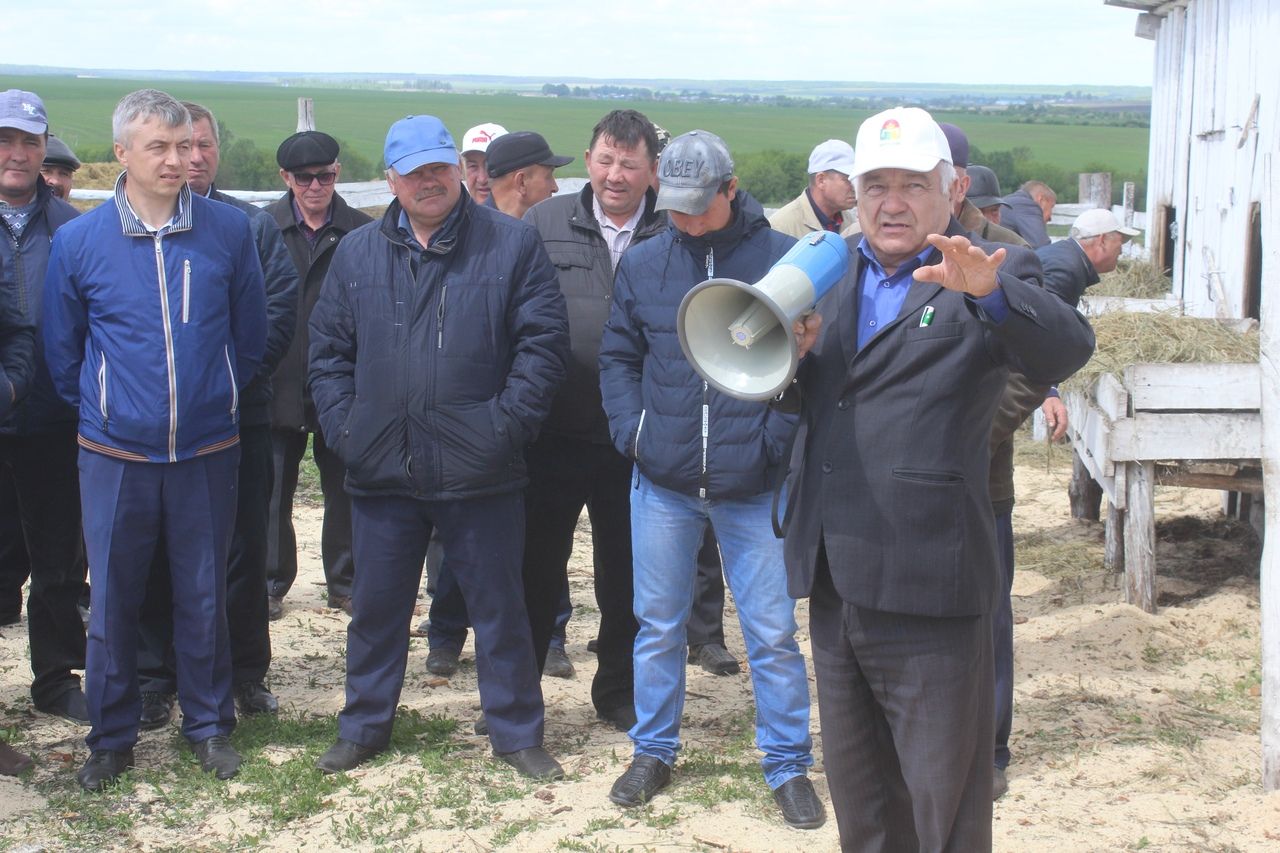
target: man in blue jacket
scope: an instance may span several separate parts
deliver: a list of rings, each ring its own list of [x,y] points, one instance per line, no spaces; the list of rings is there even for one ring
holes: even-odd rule
[[[698,129],[674,139],[660,155],[656,209],[668,209],[672,228],[623,254],[615,280],[613,305],[600,347],[600,385],[613,443],[635,466],[631,496],[634,609],[640,627],[634,647],[634,761],[612,787],[609,799],[625,807],[640,806],[669,783],[677,751],[685,685],[686,626],[693,597],[697,554],[708,522],[718,537],[727,580],[736,600],[746,645],[757,708],[756,739],[766,778],[787,823],[800,828],[817,828],[825,821],[825,812],[806,774],[812,762],[807,671],[795,638],[794,600],[787,595],[781,542],[774,536],[771,521],[772,481],[784,458],[796,420],[763,404],[736,400],[709,388],[685,359],[676,334],[677,309],[687,291],[703,280],[719,277],[757,282],[795,242],[740,202],[731,156],[720,137]]]
[[[544,707],[521,579],[524,524],[523,490],[528,481],[523,447],[536,436],[565,372],[568,344],[566,311],[555,273],[534,227],[474,202],[464,193],[455,142],[438,118],[419,114],[395,122],[385,140],[387,179],[395,198],[382,219],[353,230],[337,247],[310,323],[310,389],[325,440],[347,467],[346,488],[352,499],[354,579],[347,651],[346,704],[339,717],[339,739],[316,763],[323,772],[347,771],[386,749],[405,673],[410,625],[428,542],[436,529],[459,585],[476,634],[478,688],[494,754],[527,776],[544,780],[563,777],[561,766],[542,748]]]
[[[237,773],[241,759],[227,741],[235,722],[226,613],[226,563],[236,505],[240,390],[254,376],[266,345],[266,304],[261,267],[247,217],[235,208],[194,195],[186,184],[192,134],[190,115],[180,103],[160,91],[145,89],[123,97],[113,113],[114,150],[124,169],[112,199],[64,227],[55,237],[46,281],[44,340],[49,370],[58,393],[79,409],[79,461],[84,533],[91,570],[91,608],[86,674],[90,757],[77,776],[85,790],[100,790],[132,766],[141,706],[136,670],[138,613],[157,543],[166,548],[173,588],[177,690],[184,717],[182,729],[205,770],[225,780]]]
[[[82,724],[88,723],[88,714],[77,671],[85,667],[85,632],[77,607],[86,572],[81,533],[74,410],[57,396],[44,364],[44,349],[37,342],[31,392],[20,406],[0,419],[0,625],[20,619],[22,586],[29,572],[31,580],[27,609],[32,673],[31,698],[36,709]],[[53,234],[78,215],[70,205],[55,197],[39,172],[46,154],[47,120],[43,103],[34,93],[11,89],[0,94],[0,260],[13,287],[14,304],[38,330],[42,322],[43,287]]]

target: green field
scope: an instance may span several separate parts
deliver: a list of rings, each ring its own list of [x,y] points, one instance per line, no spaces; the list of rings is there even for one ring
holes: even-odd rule
[[[457,134],[482,121],[496,121],[511,130],[532,129],[545,134],[555,151],[578,157],[559,173],[570,176],[584,176],[581,156],[596,120],[619,102],[499,95],[453,94],[167,81],[155,85],[182,99],[197,101],[210,108],[235,134],[271,152],[296,126],[296,99],[301,96],[314,97],[317,126],[346,142],[372,161],[381,163],[382,139],[389,124],[408,113],[435,113]],[[674,134],[701,127],[720,134],[736,154],[772,149],[807,153],[818,141],[834,137],[850,140],[867,111],[726,104],[646,102],[635,105]],[[952,121],[966,130],[973,145],[987,152],[1029,148],[1034,161],[1056,164],[1069,174],[1100,163],[1118,174],[1132,175],[1146,168],[1149,131],[1144,128],[1015,124],[994,115],[938,112],[939,119]],[[5,86],[34,90],[45,100],[53,130],[75,148],[101,148],[110,144],[110,114],[117,100],[128,91],[147,85],[147,81],[46,76],[6,78]]]

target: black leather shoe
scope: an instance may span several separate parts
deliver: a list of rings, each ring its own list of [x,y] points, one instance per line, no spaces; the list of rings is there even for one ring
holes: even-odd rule
[[[323,773],[335,773],[348,771],[367,761],[380,753],[383,749],[366,747],[352,741],[340,738],[317,760],[316,767]]]
[[[815,829],[822,826],[826,819],[825,809],[810,780],[805,776],[796,776],[779,786],[772,794],[781,811],[784,819],[790,826],[800,829]]]
[[[550,781],[563,779],[565,774],[560,764],[540,746],[535,746],[508,753],[495,753],[496,757],[513,767],[524,776],[541,781]]]
[[[993,773],[993,801],[998,801],[1007,793],[1008,787],[1007,774],[1005,768],[995,767]]]
[[[284,610],[283,601],[283,597],[268,595],[268,621],[276,621],[282,618]]]
[[[83,789],[92,792],[98,792],[117,780],[120,775],[133,767],[134,755],[132,750],[118,751],[102,749],[93,751],[85,764],[77,773],[77,780]]]
[[[329,594],[327,603],[329,608],[343,610],[348,616],[352,615],[353,609],[352,598],[348,595],[343,595]]]
[[[597,712],[597,719],[612,726],[619,731],[626,733],[636,724],[637,720],[633,705],[624,705],[616,708]]]
[[[575,669],[563,648],[551,647],[548,651],[542,675],[565,679],[573,678],[575,674]]]
[[[248,681],[236,685],[234,689],[235,706],[241,716],[250,716],[256,714],[277,714],[279,709],[278,700],[265,686],[262,681]]]
[[[46,714],[60,717],[69,721],[83,725],[90,725],[85,695],[80,687],[75,687],[66,691],[52,701],[41,705],[35,705],[36,710]]]
[[[671,766],[653,756],[642,755],[635,757],[629,768],[614,782],[609,795],[609,800],[624,807],[637,807],[647,802],[657,793],[670,783],[672,774]]]
[[[587,652],[591,654],[598,654],[598,639],[592,639],[588,641],[586,648]]]
[[[481,736],[487,736],[489,732],[487,720],[486,716],[482,713],[477,718],[473,724],[473,730],[476,735]]]
[[[426,668],[429,673],[439,676],[448,677],[456,673],[459,667],[459,652],[450,648],[440,648],[430,649],[426,662]]]
[[[689,648],[688,663],[698,663],[705,671],[718,675],[730,675],[740,673],[740,663],[723,645],[712,643]]]
[[[170,721],[175,698],[171,695],[157,692],[142,692],[142,702],[139,720],[140,730],[154,730],[166,726]]]
[[[5,742],[0,740],[0,775],[17,776],[31,767],[33,763],[31,758],[15,749]]]
[[[193,751],[198,758],[203,772],[212,772],[219,780],[228,780],[236,775],[241,765],[241,756],[230,744],[227,735],[215,735],[192,745]]]

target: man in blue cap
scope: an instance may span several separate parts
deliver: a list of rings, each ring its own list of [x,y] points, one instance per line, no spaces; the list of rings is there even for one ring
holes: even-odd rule
[[[462,591],[476,633],[478,688],[494,754],[528,777],[546,780],[563,777],[562,767],[542,748],[544,707],[520,575],[524,532],[525,445],[535,437],[567,368],[568,324],[554,269],[533,226],[480,205],[464,193],[455,142],[438,118],[409,115],[392,125],[385,142],[386,177],[395,198],[381,220],[355,229],[338,246],[310,322],[310,388],[324,439],[347,467],[346,488],[351,496],[355,573],[348,638],[346,704],[339,717],[339,739],[316,763],[323,772],[347,771],[387,748],[406,667],[409,630],[428,541],[436,530]]]

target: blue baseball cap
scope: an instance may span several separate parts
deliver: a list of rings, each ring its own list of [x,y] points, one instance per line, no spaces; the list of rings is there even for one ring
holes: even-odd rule
[[[387,135],[384,148],[384,157],[387,167],[392,168],[401,175],[405,175],[426,164],[445,163],[457,164],[459,156],[453,139],[444,125],[438,118],[428,115],[411,115],[399,120],[392,125]]]
[[[47,115],[42,100],[32,92],[15,89],[8,89],[0,94],[0,127],[14,128],[35,135],[44,135],[48,129]]]

